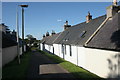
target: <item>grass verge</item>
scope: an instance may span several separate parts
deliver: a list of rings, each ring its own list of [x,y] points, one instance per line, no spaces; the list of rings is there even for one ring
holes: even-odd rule
[[[105,79],[101,78],[98,76],[82,68],[78,66],[76,66],[76,65],[61,58],[55,55],[50,54],[46,52],[40,51],[42,53],[47,56],[55,62],[60,64],[60,65],[71,73],[72,73],[75,78],[79,78],[83,80],[97,80],[95,79],[99,80],[103,80]]]
[[[32,53],[28,52],[24,54],[23,54],[21,58],[21,62],[19,65],[18,62],[17,58],[3,67],[2,74],[2,80],[15,80],[13,79],[19,80],[17,79],[21,80],[25,80],[26,78],[27,70],[30,58]]]

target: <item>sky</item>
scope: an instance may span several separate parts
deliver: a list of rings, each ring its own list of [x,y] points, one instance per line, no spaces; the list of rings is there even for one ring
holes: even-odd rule
[[[17,6],[23,4],[27,4],[29,5],[28,8],[25,8],[25,35],[30,34],[31,34],[38,39],[42,39],[43,34],[44,34],[48,31],[50,33],[51,33],[53,29],[56,33],[63,31],[63,25],[64,25],[66,20],[68,20],[70,25],[75,25],[85,21],[88,12],[89,10],[93,18],[95,18],[106,14],[106,7],[110,6],[113,3],[111,2],[2,2],[2,23],[5,23],[5,25],[9,26],[10,30],[16,29],[16,11],[18,8],[19,14],[19,27],[20,37],[21,35],[21,7]]]
[[[3,2],[112,2],[114,0],[0,0]],[[120,1],[120,0],[117,0],[119,1]]]

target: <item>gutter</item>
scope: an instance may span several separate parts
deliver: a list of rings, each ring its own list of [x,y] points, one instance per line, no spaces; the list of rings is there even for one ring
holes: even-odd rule
[[[109,18],[106,18],[103,22],[97,29],[89,38],[85,43],[84,46],[88,46],[87,45],[93,38],[103,26],[111,17],[107,17]]]

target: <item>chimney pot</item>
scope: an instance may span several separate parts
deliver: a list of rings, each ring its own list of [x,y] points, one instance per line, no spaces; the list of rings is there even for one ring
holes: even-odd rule
[[[54,30],[52,30],[52,35],[56,34]]]
[[[46,36],[49,36],[49,32],[48,33],[47,31]]]
[[[67,24],[69,23],[68,22],[67,19],[64,25],[64,30],[68,29],[68,28],[72,26]]]
[[[88,23],[92,18],[92,14],[91,16],[89,11],[88,10],[88,15],[86,17],[86,23]]]
[[[117,4],[117,0],[113,0],[113,5],[116,6]]]
[[[44,33],[43,35],[43,39],[45,37]]]

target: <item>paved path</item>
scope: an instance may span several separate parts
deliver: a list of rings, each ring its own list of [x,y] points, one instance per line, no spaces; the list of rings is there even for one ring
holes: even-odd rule
[[[72,79],[73,80],[74,77],[71,75],[73,74],[71,74],[66,70],[60,66],[60,65],[55,63],[43,54],[42,54],[38,52],[34,52],[32,55],[29,66],[28,71],[27,79],[30,80],[50,80],[48,79],[53,80],[59,80],[57,79],[61,80],[65,80],[68,79],[68,80]]]

